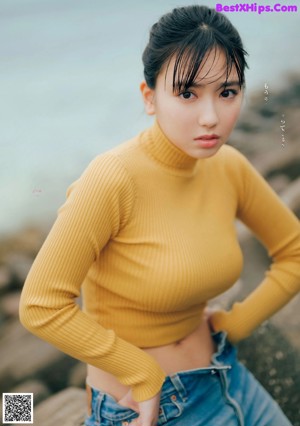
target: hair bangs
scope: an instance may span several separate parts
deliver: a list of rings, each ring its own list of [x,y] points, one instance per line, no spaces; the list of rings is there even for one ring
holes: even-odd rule
[[[228,79],[228,77],[231,72],[233,67],[236,69],[237,75],[240,87],[241,89],[245,84],[245,80],[244,71],[245,67],[248,67],[245,57],[247,53],[244,49],[234,46],[229,46],[225,43],[222,42],[222,40],[218,40],[218,46],[221,51],[225,54],[226,58],[226,82]]]
[[[238,32],[225,15],[207,6],[194,5],[176,8],[171,12],[163,15],[158,22],[153,25],[150,32],[149,42],[143,53],[144,74],[146,82],[150,88],[154,89],[158,75],[166,66],[168,71],[171,60],[175,58],[175,64],[173,74],[173,92],[188,89],[199,77],[199,71],[204,64],[210,52],[222,51],[225,56],[224,73],[227,79],[234,66],[236,70],[240,87],[245,85],[244,69],[248,67],[245,57],[248,53],[243,49],[243,44]]]
[[[175,56],[175,61],[173,73],[173,92],[178,93],[194,85],[195,82],[203,79],[210,73],[214,66],[217,56],[218,51],[224,53],[226,61],[224,69],[225,82],[226,84],[233,67],[236,69],[240,88],[245,84],[243,70],[245,66],[245,61],[244,57],[245,51],[241,52],[234,48],[223,43],[221,39],[217,40],[214,34],[211,31],[207,30],[200,34],[198,33],[194,40],[185,40],[185,42],[174,56]],[[208,57],[212,52],[214,55],[212,65],[205,75],[199,80],[199,75],[208,58]],[[216,81],[219,77],[217,75]]]
[[[194,83],[198,76],[200,71],[207,60],[208,55],[213,49],[214,51],[215,42],[209,34],[206,32],[205,36],[199,37],[199,35],[193,37],[185,40],[185,42],[178,51],[176,55],[173,74],[173,92],[179,92],[183,90],[187,90]]]

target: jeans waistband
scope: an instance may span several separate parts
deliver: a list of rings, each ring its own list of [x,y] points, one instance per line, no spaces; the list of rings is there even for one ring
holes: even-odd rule
[[[231,366],[236,359],[236,349],[228,341],[226,332],[220,331],[222,332],[212,333],[212,337],[216,345],[216,350],[211,359],[211,365],[206,367],[181,371],[177,372],[166,377],[162,390],[162,394],[167,396],[177,391],[178,393],[184,401],[187,394],[187,385],[192,375],[212,375],[217,374],[219,370],[227,370],[231,369]]]
[[[213,375],[218,373],[218,370],[229,370],[235,358],[235,348],[228,342],[226,332],[219,332],[217,333],[212,333],[212,337],[216,344],[216,351],[212,356],[211,361],[211,365],[207,367],[190,370],[179,371],[166,377],[165,381],[162,388],[161,399],[162,403],[164,399],[169,398],[176,400],[178,398],[185,402],[188,396],[188,384],[192,375],[198,374],[203,375]],[[99,390],[91,388],[87,383],[87,392],[93,400],[93,403],[97,406],[96,410],[104,417],[109,418],[110,414],[113,412],[118,415],[120,419],[127,413],[128,415],[128,410],[126,407],[122,408],[112,396]]]

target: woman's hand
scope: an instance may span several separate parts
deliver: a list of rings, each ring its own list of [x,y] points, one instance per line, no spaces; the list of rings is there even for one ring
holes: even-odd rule
[[[161,392],[157,394],[152,398],[148,400],[140,402],[133,401],[131,390],[117,403],[123,406],[128,407],[139,413],[139,417],[129,424],[135,426],[156,426],[157,424],[159,413],[160,398]]]

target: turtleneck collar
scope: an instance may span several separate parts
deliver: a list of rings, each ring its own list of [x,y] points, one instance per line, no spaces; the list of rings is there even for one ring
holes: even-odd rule
[[[181,150],[170,141],[163,132],[158,123],[156,119],[152,127],[148,129],[142,134],[141,143],[142,146],[153,159],[165,166],[174,170],[190,173],[193,171],[198,160],[190,156]]]

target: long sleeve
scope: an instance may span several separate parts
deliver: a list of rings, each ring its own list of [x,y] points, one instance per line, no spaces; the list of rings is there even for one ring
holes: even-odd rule
[[[238,195],[238,206],[237,217],[249,227],[266,248],[273,261],[263,280],[251,294],[243,301],[234,303],[230,312],[218,311],[212,315],[212,325],[215,330],[226,330],[231,341],[236,342],[250,335],[252,331],[286,304],[299,292],[300,286],[300,229],[299,222],[296,217],[284,204],[272,189],[249,162],[240,153],[236,152],[239,169],[236,173],[235,178]]]
[[[117,377],[120,382],[132,388],[134,398],[138,401],[148,399],[159,391],[166,375],[153,358],[137,347],[118,337],[113,330],[104,328],[96,321],[80,309],[74,299],[79,296],[82,282],[91,266],[101,253],[106,244],[126,225],[134,205],[134,185],[130,177],[118,158],[111,155],[104,155],[96,158],[90,165],[79,180],[74,183],[69,191],[66,203],[60,208],[58,217],[35,261],[25,282],[20,303],[20,319],[23,325],[39,337],[51,343],[59,349],[73,357],[111,373]]]

